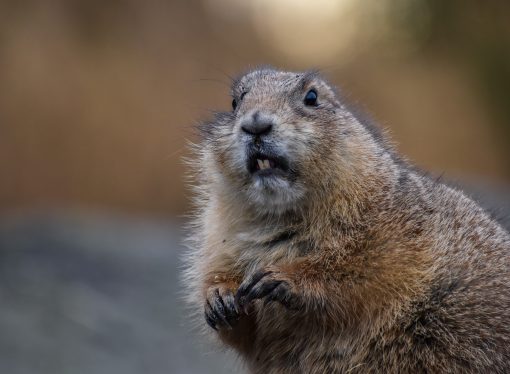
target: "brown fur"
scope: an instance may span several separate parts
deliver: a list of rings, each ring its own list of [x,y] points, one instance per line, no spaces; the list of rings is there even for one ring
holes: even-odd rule
[[[233,83],[233,95],[240,103],[235,113],[219,113],[214,120],[203,125],[204,139],[197,151],[198,162],[197,213],[190,239],[190,251],[184,280],[190,304],[197,313],[202,327],[204,305],[233,299],[242,283],[259,270],[264,271],[263,283],[284,285],[289,298],[274,301],[263,295],[242,308],[238,299],[231,326],[217,325],[217,332],[208,328],[228,346],[236,350],[253,373],[329,373],[510,372],[510,236],[479,207],[462,193],[435,181],[414,170],[398,156],[379,132],[357,118],[328,84],[314,73],[291,73],[263,69],[249,73]],[[252,181],[240,161],[242,153],[239,122],[254,110],[262,110],[276,118],[276,127],[270,135],[277,146],[284,150],[297,174],[285,191],[266,189],[277,196],[272,200],[252,189]],[[320,104],[317,108],[302,107],[302,98],[311,87],[317,90]]]

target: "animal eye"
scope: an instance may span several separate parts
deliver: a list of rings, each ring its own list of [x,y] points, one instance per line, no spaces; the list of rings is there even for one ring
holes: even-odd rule
[[[236,99],[234,98],[232,102],[232,109],[235,110],[236,110],[236,109],[238,105],[238,103]],[[246,92],[243,92],[240,96],[239,101],[242,101],[244,97],[246,94]]]
[[[318,96],[316,91],[314,89],[310,89],[305,96],[304,100],[304,104],[308,106],[317,106],[317,100]]]

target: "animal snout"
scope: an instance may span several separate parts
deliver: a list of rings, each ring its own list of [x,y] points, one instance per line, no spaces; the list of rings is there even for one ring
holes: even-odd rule
[[[246,133],[255,136],[260,136],[265,135],[270,133],[274,125],[273,121],[269,118],[261,115],[257,112],[249,118],[243,121],[241,125],[241,129]]]

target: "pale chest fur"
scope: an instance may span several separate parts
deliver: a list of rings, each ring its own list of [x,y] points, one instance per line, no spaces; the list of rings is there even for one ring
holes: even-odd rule
[[[289,262],[302,255],[302,246],[297,242],[298,234],[288,227],[271,221],[254,223],[249,217],[234,218],[218,205],[210,205],[204,215],[204,238],[203,247],[204,255],[208,258],[210,271],[226,272],[231,271],[244,275],[258,268],[282,262]]]

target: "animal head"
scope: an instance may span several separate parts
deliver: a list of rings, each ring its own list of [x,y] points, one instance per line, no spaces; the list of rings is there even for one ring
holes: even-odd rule
[[[211,188],[220,193],[226,192],[261,213],[279,214],[303,206],[335,185],[341,185],[343,180],[347,192],[347,182],[361,183],[363,165],[377,148],[375,139],[367,128],[361,124],[343,104],[334,89],[315,72],[295,73],[266,69],[252,71],[234,81],[232,87],[232,112],[218,113],[213,120],[200,126],[205,136],[200,149],[202,156],[202,169]]]

